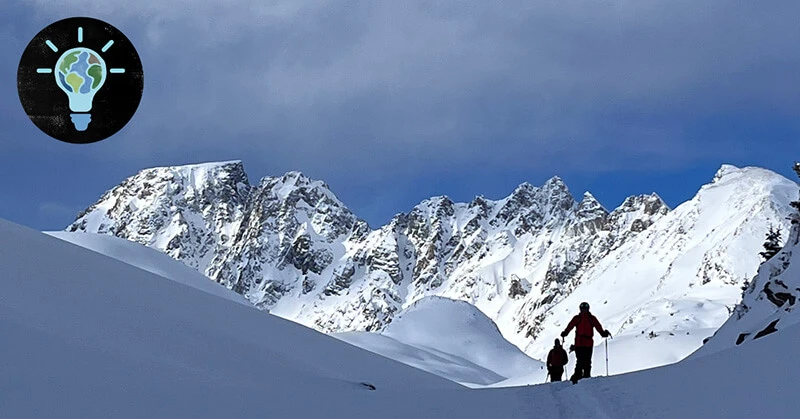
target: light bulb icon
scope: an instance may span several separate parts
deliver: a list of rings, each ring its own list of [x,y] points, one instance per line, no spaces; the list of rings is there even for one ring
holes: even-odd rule
[[[32,123],[44,133],[57,140],[72,144],[90,144],[107,139],[120,131],[131,121],[141,102],[144,85],[144,78],[141,59],[131,41],[118,29],[104,21],[88,17],[70,17],[52,23],[37,33],[30,41],[20,57],[17,73],[17,89],[22,106]]]
[[[59,59],[53,72],[56,82],[61,90],[65,92],[68,98],[72,121],[77,131],[86,131],[91,120],[90,113],[95,95],[106,81],[107,69],[105,62],[99,54],[88,48],[78,47],[64,52]]]
[[[105,84],[107,74],[125,74],[125,68],[108,68],[100,54],[89,48],[83,47],[76,47],[63,52],[56,62],[55,68],[40,68],[36,71],[41,74],[54,74],[57,86],[68,96],[71,119],[77,131],[86,131],[91,120],[91,113],[94,98],[99,89]],[[59,48],[48,39],[45,43],[53,52],[59,52]],[[110,39],[100,51],[104,53],[113,45],[114,41]],[[78,27],[78,43],[83,43],[83,27]]]

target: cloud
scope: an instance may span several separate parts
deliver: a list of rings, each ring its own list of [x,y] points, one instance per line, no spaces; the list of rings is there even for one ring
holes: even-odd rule
[[[604,166],[665,164],[699,157],[710,152],[687,133],[686,124],[701,123],[704,117],[767,109],[788,115],[798,111],[800,57],[796,54],[800,33],[795,22],[800,3],[786,1],[752,4],[721,1],[509,1],[505,2],[409,1],[243,0],[239,1],[179,0],[66,0],[56,9],[49,0],[28,1],[43,15],[67,12],[108,19],[132,38],[145,62],[145,95],[139,114],[114,145],[96,149],[147,160],[153,154],[180,156],[188,150],[245,155],[267,166],[315,171],[327,177],[334,173],[391,177],[421,170],[459,171],[477,164],[498,167],[578,168],[591,161]]]

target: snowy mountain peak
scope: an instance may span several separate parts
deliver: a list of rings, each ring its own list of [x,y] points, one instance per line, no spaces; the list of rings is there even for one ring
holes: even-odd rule
[[[482,195],[478,195],[480,196],[476,196],[469,204],[468,207],[471,208],[478,207],[487,208],[491,205],[495,203],[487,199]]]
[[[279,177],[265,177],[260,180],[259,187],[263,193],[268,193],[274,195],[277,199],[286,200],[292,192],[300,189],[307,190],[317,190],[317,192],[337,201],[335,197],[326,183],[322,181],[312,179],[298,171],[290,171]]]
[[[212,170],[222,168],[226,168],[243,169],[243,164],[241,160],[235,160],[221,161],[214,161],[208,162],[183,165],[171,166],[166,166],[169,168],[181,170]]]
[[[224,162],[150,168],[141,171],[107,192],[95,203],[82,212],[66,230],[110,234],[153,247],[187,263],[191,267],[200,268],[215,254],[230,244],[233,234],[245,210],[252,189],[240,160]],[[194,243],[191,249],[182,244],[187,242]]]
[[[581,222],[576,227],[584,231],[588,229],[592,231],[596,234],[599,231],[608,229],[608,218],[610,214],[602,204],[590,193],[586,192],[578,205],[575,213]]]
[[[658,194],[652,193],[653,194],[631,196],[625,199],[625,201],[615,210],[622,212],[630,212],[642,210],[645,213],[651,215],[655,214],[660,211],[668,211],[669,207]]]
[[[616,230],[620,234],[626,234],[623,232],[631,232],[638,233],[643,231],[648,228],[661,218],[667,215],[670,211],[669,207],[656,193],[646,195],[629,196],[619,207],[612,211],[609,217]]]
[[[266,177],[262,179],[262,183],[275,183],[288,186],[301,187],[321,187],[328,188],[324,182],[312,179],[299,171],[290,171],[279,177]]]
[[[232,178],[239,182],[248,183],[247,178],[242,162],[238,160],[202,163],[185,165],[155,167],[142,170],[134,176],[128,179],[132,181],[143,179],[149,180],[158,177],[163,177],[167,178],[171,176],[175,179],[183,180],[188,182],[187,186],[198,188],[205,186],[221,178]]]
[[[589,191],[585,192],[581,201],[579,204],[578,209],[579,214],[594,213],[601,213],[608,214],[608,212],[605,208]]]
[[[551,189],[566,190],[568,189],[566,184],[561,177],[557,176],[553,176],[544,183],[543,188],[546,189]]]
[[[572,195],[567,185],[560,177],[556,176],[547,181],[540,190],[537,199],[547,202],[551,205],[558,208],[563,211],[568,211],[575,210],[578,203]]]
[[[182,165],[162,166],[153,167],[141,170],[139,173],[146,173],[156,171],[172,171],[186,173],[202,171],[216,171],[221,169],[230,170],[238,170],[243,169],[243,164],[241,160],[229,160],[227,161],[215,161]]]
[[[505,199],[529,199],[539,192],[540,188],[537,187],[528,182],[523,182],[514,189],[514,191]]]
[[[763,168],[750,166],[741,168],[728,164],[724,164],[716,173],[711,183],[704,185],[703,190],[718,187],[725,185],[742,184],[742,187],[748,187],[748,185],[754,185],[765,186],[783,183],[787,181],[797,183],[787,179],[781,175],[773,171]]]
[[[526,182],[517,187],[511,195],[499,202],[501,207],[497,215],[503,222],[511,221],[515,216],[522,216],[521,222],[525,225],[532,226],[544,223],[561,222],[571,217],[573,212],[577,210],[577,203],[566,185],[560,177],[556,176],[546,181],[541,187],[536,187]]]
[[[249,185],[240,160],[227,162],[145,169],[104,194],[99,201],[88,208],[67,230],[116,235],[158,249],[196,269],[202,273],[257,302],[273,302],[294,287],[285,282],[288,267],[300,273],[320,273],[334,261],[335,252],[331,247],[340,240],[365,236],[370,228],[336,198],[324,182],[311,179],[299,172],[290,172],[280,177],[265,177],[256,187]],[[271,273],[264,265],[271,265],[276,271]]]
[[[429,198],[423,201],[412,209],[411,214],[428,218],[438,218],[444,215],[453,215],[454,211],[455,203],[447,196],[442,195]]]
[[[643,197],[643,199],[647,202],[652,204],[650,205],[659,206],[663,206],[667,208],[667,209],[671,209],[669,207],[659,194],[658,194],[654,192],[652,193]]]
[[[742,169],[736,166],[729,164],[723,164],[717,171],[714,176],[712,183],[716,182],[727,176],[741,172]]]
[[[533,197],[545,197],[553,195],[569,195],[569,190],[565,182],[559,176],[554,176],[546,181],[541,187],[537,187],[526,181],[517,186],[513,192],[505,199],[541,199]]]
[[[261,180],[258,189],[260,194],[265,194],[271,198],[281,201],[292,200],[296,202],[299,198],[313,197],[305,201],[309,205],[315,205],[320,199],[324,198],[338,206],[343,207],[345,206],[333,193],[324,181],[312,179],[300,172],[292,171],[278,177],[266,177]]]
[[[201,163],[196,164],[156,167],[142,170],[136,175],[125,181],[133,184],[138,182],[149,184],[154,180],[159,181],[173,181],[198,192],[205,188],[215,188],[219,182],[228,182],[235,184],[250,185],[242,162],[237,160]]]

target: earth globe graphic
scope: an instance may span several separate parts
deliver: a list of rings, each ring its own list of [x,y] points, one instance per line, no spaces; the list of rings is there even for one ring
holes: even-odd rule
[[[54,71],[56,82],[61,90],[65,92],[69,101],[69,107],[72,112],[72,121],[78,131],[86,130],[91,119],[92,102],[97,91],[104,85],[107,74],[106,63],[99,54],[89,48],[79,47],[65,51],[58,60]]]

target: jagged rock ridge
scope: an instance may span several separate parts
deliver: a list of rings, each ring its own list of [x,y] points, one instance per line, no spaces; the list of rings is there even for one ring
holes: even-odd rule
[[[554,177],[539,187],[524,183],[505,199],[491,200],[478,196],[470,203],[457,203],[444,196],[427,199],[407,213],[397,215],[386,225],[374,230],[356,216],[322,183],[297,172],[262,179],[256,186],[249,183],[240,161],[184,166],[147,169],[116,186],[78,217],[68,230],[112,234],[159,249],[203,272],[210,278],[242,294],[259,307],[326,332],[379,331],[388,325],[396,312],[425,296],[439,296],[470,302],[494,320],[507,338],[533,355],[542,349],[534,343],[552,328],[552,315],[576,289],[590,282],[612,263],[622,263],[632,252],[632,243],[642,236],[653,240],[661,235],[658,224],[673,214],[657,194],[630,197],[610,213],[588,192],[577,202],[561,178]],[[681,247],[697,211],[685,210],[677,223],[671,223],[673,242],[661,244],[670,248],[669,259],[687,249]],[[709,267],[697,274],[711,278],[723,277],[732,287],[744,281],[737,271],[705,261]],[[776,218],[781,209],[766,206],[756,219]],[[714,181],[737,175],[739,169],[724,167]]]

